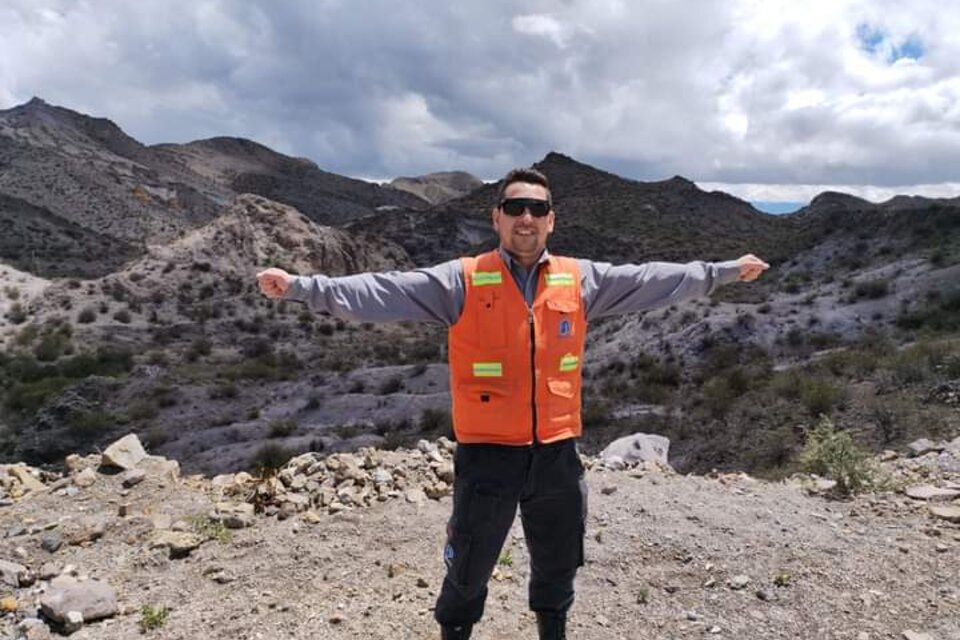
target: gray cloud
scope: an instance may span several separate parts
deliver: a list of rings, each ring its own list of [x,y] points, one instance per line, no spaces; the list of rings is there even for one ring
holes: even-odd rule
[[[77,3],[69,0],[11,0],[0,11],[0,107],[8,107],[37,95],[51,102],[112,119],[138,139],[150,143],[229,135],[252,138],[283,152],[311,158],[323,168],[345,174],[383,178],[462,168],[491,179],[512,166],[531,163],[552,148],[631,178],[659,179],[676,174],[711,183],[901,185],[956,182],[960,156],[960,45],[953,36],[960,25],[960,8],[930,0],[912,2],[811,0],[802,4],[743,0],[728,3],[601,0],[459,3],[441,1],[335,0],[264,3],[236,0]],[[922,43],[922,58],[889,63],[889,53],[909,41]],[[864,24],[887,40],[868,52],[857,34]]]

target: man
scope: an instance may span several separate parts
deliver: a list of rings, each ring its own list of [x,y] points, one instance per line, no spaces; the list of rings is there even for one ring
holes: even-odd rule
[[[336,278],[322,276],[296,277],[274,267],[257,274],[261,289],[267,296],[305,302],[313,309],[347,319],[367,321],[432,320],[447,324],[454,428],[456,439],[454,497],[444,556],[448,570],[434,611],[444,639],[466,639],[482,616],[489,579],[518,507],[531,560],[529,607],[536,613],[540,639],[565,639],[566,614],[574,599],[574,576],[582,564],[586,513],[586,490],[575,440],[581,435],[580,405],[581,367],[588,321],[602,316],[648,310],[709,293],[719,284],[756,279],[769,265],[749,253],[735,261],[712,263],[620,265],[551,256],[545,247],[554,226],[555,216],[547,177],[533,169],[514,169],[503,179],[491,217],[500,240],[499,250],[408,272],[368,273]]]

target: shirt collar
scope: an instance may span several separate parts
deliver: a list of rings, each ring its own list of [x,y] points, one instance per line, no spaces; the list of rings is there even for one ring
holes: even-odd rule
[[[519,269],[524,272],[528,270],[515,261],[511,255],[500,245],[499,252],[501,257],[509,270]],[[544,248],[535,266],[538,266],[549,261],[549,255],[548,250]]]

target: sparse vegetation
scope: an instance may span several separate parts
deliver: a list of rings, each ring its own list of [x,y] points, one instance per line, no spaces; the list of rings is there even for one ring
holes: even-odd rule
[[[163,626],[166,622],[169,616],[169,610],[165,607],[156,607],[150,604],[146,604],[141,607],[140,612],[141,618],[139,624],[143,632],[154,630]]]
[[[836,482],[835,492],[841,496],[848,496],[864,491],[876,482],[876,472],[870,463],[868,455],[856,446],[849,432],[844,430],[837,430],[828,418],[822,417],[816,428],[808,434],[807,442],[801,457],[801,462],[806,470]]]

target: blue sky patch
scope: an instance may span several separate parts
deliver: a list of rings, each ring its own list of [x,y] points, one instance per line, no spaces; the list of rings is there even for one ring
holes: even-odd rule
[[[925,52],[924,44],[918,36],[912,35],[901,42],[893,42],[887,32],[881,28],[862,23],[857,28],[856,34],[862,50],[872,55],[884,55],[887,62],[892,64],[901,59],[910,59],[917,60],[921,58]]]

